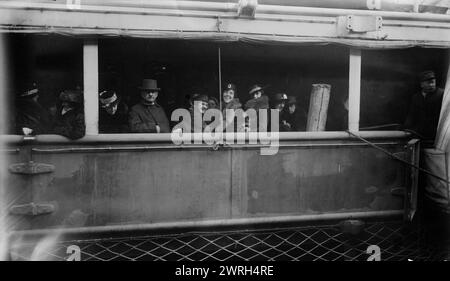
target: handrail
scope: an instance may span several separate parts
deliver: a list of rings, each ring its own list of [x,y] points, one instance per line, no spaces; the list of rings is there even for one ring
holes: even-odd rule
[[[223,227],[248,226],[252,226],[260,224],[289,223],[296,223],[316,221],[331,221],[353,219],[361,219],[378,218],[395,217],[403,215],[403,210],[389,210],[385,211],[375,211],[331,213],[327,213],[304,215],[295,215],[241,218],[219,219],[192,221],[183,221],[167,222],[147,223],[127,225],[94,226],[88,227],[63,228],[47,229],[21,230],[8,233],[12,239],[18,237],[49,235],[53,234],[66,235],[94,234],[109,233],[107,234],[135,231],[158,231],[166,229],[173,230],[181,230],[191,228],[199,228],[206,227],[210,228]]]
[[[9,144],[31,143],[38,144],[56,144],[54,143],[69,144],[106,143],[173,143],[170,132],[162,134],[109,134],[89,135],[77,140],[70,140],[62,136],[56,135],[40,135],[32,137],[26,137],[18,135],[0,135],[0,143]],[[258,136],[257,133],[244,133],[242,140],[249,144],[249,140],[254,139],[265,141],[271,141],[320,140],[355,140],[357,138],[344,131],[325,131],[323,132],[280,132],[270,136]],[[408,138],[412,134],[402,131],[359,131],[356,135],[369,139],[391,139]],[[189,140],[201,139],[202,133],[196,133],[192,134],[188,133],[183,138]],[[236,140],[236,134],[230,133],[223,133],[223,140]]]
[[[183,11],[205,11],[213,13],[237,13],[238,5],[237,3],[187,1],[180,1],[169,0],[165,1],[151,1],[144,3],[140,2],[136,3],[125,1],[115,1],[114,6],[102,3],[104,1],[95,1],[83,2],[80,9],[70,11],[83,11],[110,12],[145,13],[145,10],[170,10],[178,12]],[[450,16],[442,14],[426,14],[406,12],[399,12],[372,10],[344,9],[291,6],[269,5],[258,5],[256,11],[256,15],[266,14],[289,15],[318,16],[328,16],[333,17],[347,15],[376,16],[381,16],[385,18],[403,20],[414,20],[431,21],[450,22]],[[61,1],[59,3],[44,1],[0,1],[0,8],[21,9],[37,9],[60,10],[68,10],[67,5]]]

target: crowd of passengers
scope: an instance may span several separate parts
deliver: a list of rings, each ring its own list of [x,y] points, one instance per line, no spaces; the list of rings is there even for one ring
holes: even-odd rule
[[[81,90],[66,90],[59,94],[60,108],[53,110],[49,110],[41,105],[38,100],[39,96],[39,90],[37,84],[33,83],[20,93],[17,106],[16,127],[16,133],[25,135],[56,134],[72,139],[77,139],[83,137],[85,133],[85,128],[83,104],[83,94]],[[107,90],[99,92],[99,133],[171,133],[169,120],[163,107],[157,103],[158,96],[161,91],[155,79],[144,79],[138,89],[140,93],[140,102],[130,108],[114,90]],[[284,93],[278,93],[271,99],[264,93],[265,87],[255,84],[247,91],[251,98],[243,105],[238,98],[236,86],[232,83],[227,83],[223,90],[222,95],[223,129],[229,132],[232,125],[231,131],[246,131],[250,130],[248,119],[242,118],[248,122],[238,122],[236,114],[246,115],[244,111],[251,108],[256,110],[263,109],[276,109],[279,113],[279,131],[305,131],[307,114],[297,106],[296,97],[288,96]],[[218,100],[203,94],[194,94],[189,100],[189,109],[192,123],[191,132],[202,132],[212,122],[206,122],[203,118],[201,123],[194,122],[194,114],[201,116],[209,109],[220,109],[220,104]],[[270,117],[268,117],[268,124],[270,127]]]
[[[284,93],[276,93],[271,99],[264,93],[265,87],[255,84],[247,91],[251,98],[243,105],[238,98],[236,86],[232,83],[226,83],[222,93],[222,106],[215,98],[202,94],[194,94],[189,100],[189,110],[191,117],[191,132],[203,132],[210,123],[203,119],[203,115],[209,109],[218,109],[222,111],[224,131],[253,131],[255,127],[249,126],[249,118],[245,118],[245,113],[248,109],[267,110],[268,115],[267,130],[274,131],[270,128],[271,122],[269,109],[276,109],[279,114],[279,131],[306,131],[307,113],[297,105],[296,97],[288,96]],[[52,110],[43,107],[39,102],[39,88],[34,82],[20,93],[17,106],[17,115],[15,121],[16,133],[25,135],[56,134],[72,139],[79,139],[85,135],[85,125],[83,105],[83,94],[81,90],[65,90],[59,94],[60,108]],[[169,120],[164,109],[157,102],[158,96],[161,91],[155,79],[144,79],[139,89],[141,101],[130,108],[113,89],[99,92],[99,132],[104,134],[113,133],[170,133],[171,129]],[[419,75],[420,83],[420,90],[412,96],[412,100],[407,118],[402,128],[411,131],[422,139],[434,139],[438,122],[443,95],[443,89],[437,87],[435,73],[431,71],[424,71]],[[348,110],[348,99],[344,102],[345,112],[341,116],[347,116]],[[194,115],[201,116],[202,122],[194,122]]]

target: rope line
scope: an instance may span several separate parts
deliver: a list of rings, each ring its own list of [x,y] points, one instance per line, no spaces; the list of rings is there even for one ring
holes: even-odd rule
[[[347,130],[346,132],[364,142],[388,155],[397,160],[420,171],[438,179],[450,185],[450,181],[431,172],[413,163],[404,160],[390,152],[375,144],[365,139],[360,136],[353,133]]]

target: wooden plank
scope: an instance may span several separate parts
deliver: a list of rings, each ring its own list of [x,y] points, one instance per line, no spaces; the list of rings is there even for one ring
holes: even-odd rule
[[[349,62],[349,117],[348,115],[349,126],[348,127],[350,131],[359,131],[360,105],[360,99],[361,77],[361,50],[357,49],[350,49]]]
[[[89,39],[84,41],[83,52],[84,86],[84,109],[85,113],[86,135],[98,135],[98,121],[99,117],[98,108],[98,76],[99,78],[98,69],[98,47],[97,40],[93,40]]]
[[[309,110],[308,114],[307,125],[306,131],[325,131],[325,128],[327,117],[328,106],[330,98],[331,85],[325,84],[313,84],[311,93]]]

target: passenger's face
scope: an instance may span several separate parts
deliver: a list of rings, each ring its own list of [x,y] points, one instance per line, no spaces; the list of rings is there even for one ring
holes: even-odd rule
[[[208,108],[208,103],[204,101],[194,101],[194,106],[199,112],[204,113],[205,113]]]
[[[208,103],[208,108],[217,108],[218,106],[214,100],[209,100]]]
[[[158,91],[150,90],[142,90],[141,93],[141,97],[147,102],[151,103],[155,103],[156,100],[158,96]]]
[[[277,102],[279,103],[275,104],[275,109],[279,110],[277,111],[282,111],[285,105],[285,103],[283,102]]]
[[[262,93],[262,91],[258,91],[254,93],[253,94],[253,98],[256,99],[261,97]]]
[[[292,114],[295,112],[296,106],[295,104],[292,104],[288,106],[289,113]]]
[[[432,79],[428,80],[421,82],[421,86],[422,90],[426,93],[431,93],[435,91],[436,89],[436,79]]]
[[[234,98],[234,90],[228,90],[223,93],[223,99],[225,103],[227,103],[231,102]]]
[[[102,106],[108,114],[113,115],[116,113],[118,105],[117,103],[108,103],[110,104],[102,105]]]

